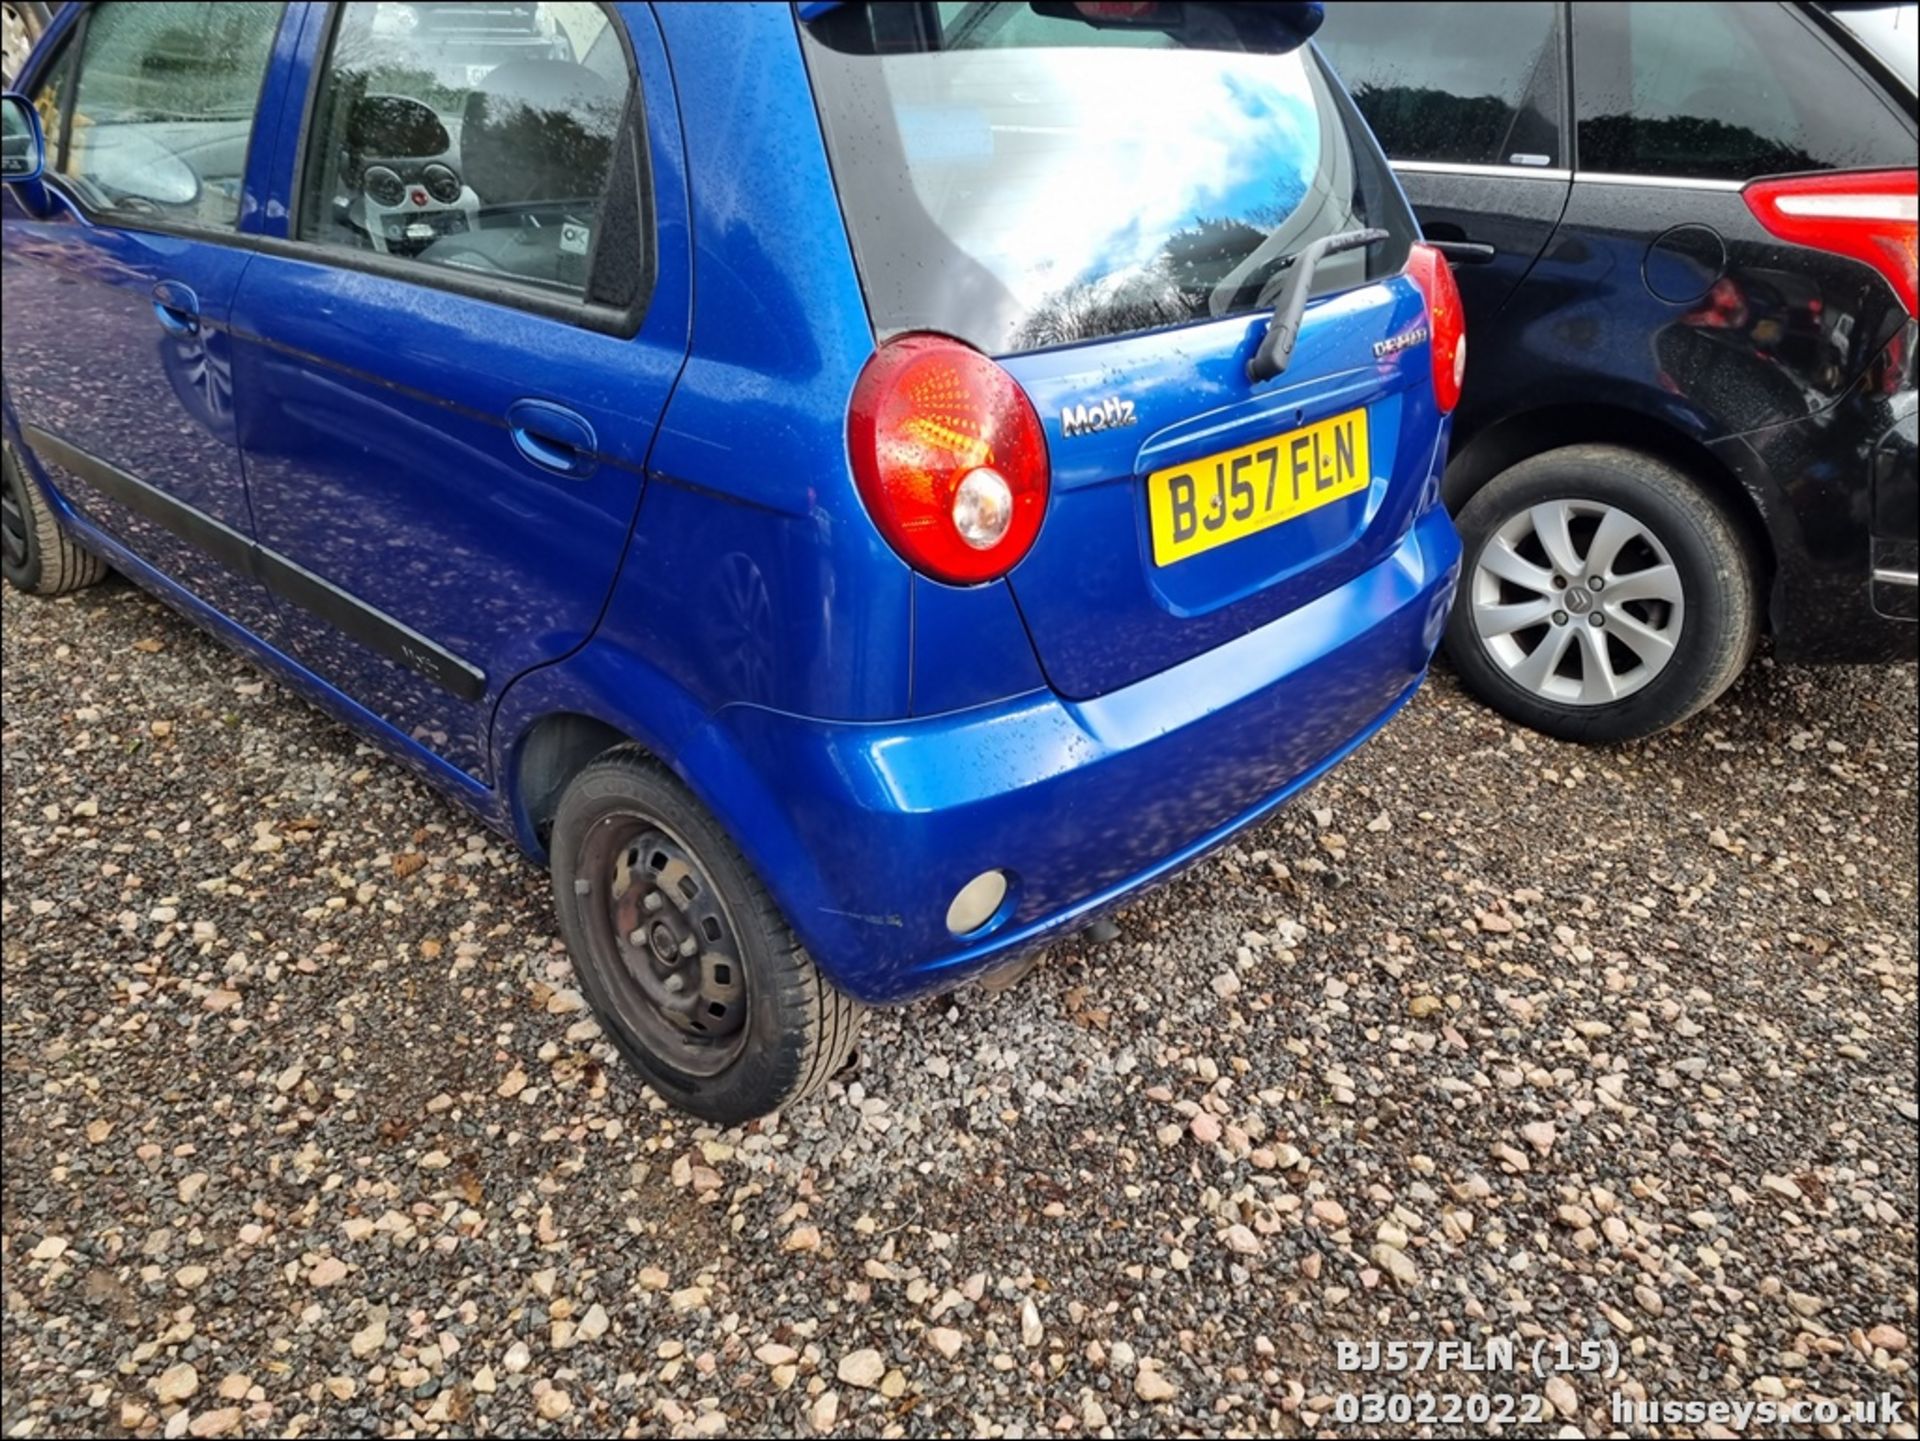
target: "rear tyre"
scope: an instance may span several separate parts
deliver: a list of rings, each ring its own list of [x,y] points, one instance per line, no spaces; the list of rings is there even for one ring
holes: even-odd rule
[[[1641,738],[1678,724],[1713,702],[1740,675],[1758,640],[1760,605],[1752,559],[1733,520],[1681,471],[1639,452],[1603,445],[1577,445],[1535,455],[1498,475],[1469,499],[1456,517],[1464,547],[1462,588],[1448,623],[1447,653],[1469,690],[1492,707],[1521,724],[1564,739],[1605,743]]]
[[[845,1063],[853,1048],[863,1008],[837,991],[811,961],[738,850],[676,777],[635,747],[622,745],[589,764],[569,785],[558,807],[550,848],[555,902],[563,934],[587,996],[620,1052],[662,1096],[680,1108],[718,1124],[736,1124],[784,1107],[823,1085]]]
[[[0,554],[0,573],[7,583],[24,592],[46,596],[60,595],[96,583],[107,573],[104,562],[72,541],[52,510],[38,484],[28,472],[10,443],[0,443],[0,463],[4,472],[4,489],[0,496],[0,527],[5,549]]]

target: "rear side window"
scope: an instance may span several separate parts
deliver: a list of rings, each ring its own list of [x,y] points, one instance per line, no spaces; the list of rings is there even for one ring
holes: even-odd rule
[[[322,75],[303,173],[297,237],[322,245],[524,283],[574,299],[584,298],[633,86],[627,59],[607,11],[594,3],[438,4],[349,3],[342,5]]]
[[[1019,352],[1168,327],[1270,306],[1286,263],[1319,236],[1367,226],[1388,229],[1389,242],[1331,257],[1316,270],[1315,293],[1344,289],[1401,269],[1413,235],[1412,219],[1356,113],[1316,56],[1274,18],[1292,7],[1189,3],[1178,5],[1107,6],[1014,3],[845,5],[808,24],[806,52],[842,205],[877,333],[930,330],[956,335],[991,355]]]
[[[285,6],[277,3],[175,3],[171,0],[111,0],[91,7],[72,46],[36,99],[56,162],[51,167],[90,210],[116,214],[135,224],[142,217],[213,227],[231,227],[237,220],[249,142],[273,41]]]
[[[1812,29],[1779,4],[1636,4],[1591,2],[1574,6],[1575,89],[1579,164],[1586,171],[1738,181],[1771,174],[1851,168],[1909,168],[1915,163],[1913,132],[1887,102]]]
[[[1495,5],[1376,2],[1328,6],[1326,22],[1316,39],[1391,159],[1401,161],[1484,165],[1563,166],[1559,134],[1561,50],[1559,4],[1531,0]]]

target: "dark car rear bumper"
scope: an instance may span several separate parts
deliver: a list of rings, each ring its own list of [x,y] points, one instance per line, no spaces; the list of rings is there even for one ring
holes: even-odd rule
[[[1718,441],[1713,448],[1755,497],[1761,497],[1775,560],[1769,609],[1776,656],[1791,663],[1912,662],[1920,652],[1920,625],[1916,625],[1916,526],[1920,521],[1914,353],[1920,327],[1910,321],[1838,403],[1814,415]]]

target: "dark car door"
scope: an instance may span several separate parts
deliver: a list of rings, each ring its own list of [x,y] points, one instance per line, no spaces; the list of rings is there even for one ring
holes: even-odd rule
[[[272,635],[275,608],[251,570],[251,525],[235,430],[228,308],[251,255],[237,244],[257,115],[285,5],[274,3],[177,3],[173,0],[107,0],[76,14],[48,63],[26,79],[43,119],[49,154],[44,184],[7,187],[5,205],[6,387],[30,448],[67,500],[132,552],[258,634]]]
[[[1911,169],[1915,157],[1911,122],[1790,4],[1703,1],[1677,6],[1582,0],[1573,6],[1578,163],[1561,234],[1535,277],[1543,292],[1526,305],[1554,305],[1568,360],[1590,376],[1641,383],[1666,394],[1681,422],[1707,441],[1807,416],[1831,406],[1907,319],[1870,275],[1850,266],[1830,278],[1818,252],[1786,247],[1760,224],[1742,192],[1753,179],[1830,170]]]
[[[1329,6],[1316,42],[1332,62],[1386,151],[1428,238],[1441,243],[1453,260],[1475,352],[1481,349],[1477,336],[1529,270],[1552,233],[1566,202],[1570,163],[1566,152],[1562,6],[1550,0],[1518,0],[1501,4],[1366,3]]]
[[[350,3],[313,9],[297,62],[310,87],[302,136],[288,122],[276,170],[292,192],[292,217],[255,258],[235,298],[236,376],[245,404],[243,445],[268,581],[285,596],[286,649],[446,762],[485,780],[492,708],[513,678],[582,644],[600,618],[635,518],[649,446],[686,351],[689,307],[684,181],[674,99],[657,30],[646,7],[628,7],[633,34],[610,7],[584,3],[425,7]]]

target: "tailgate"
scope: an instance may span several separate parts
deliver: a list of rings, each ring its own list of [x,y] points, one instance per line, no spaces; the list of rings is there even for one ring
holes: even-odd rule
[[[1032,551],[1011,574],[1012,586],[1050,685],[1071,698],[1095,696],[1225,643],[1317,598],[1381,559],[1406,531],[1432,469],[1437,426],[1425,343],[1394,345],[1425,326],[1424,300],[1411,281],[1397,277],[1326,298],[1312,306],[1287,374],[1262,386],[1249,385],[1244,364],[1265,327],[1265,317],[1242,318],[1086,347],[1008,357],[1003,362],[1028,391],[1047,430],[1052,470],[1052,505]],[[1148,476],[1194,477],[1192,516],[1153,511]],[[1103,409],[1132,423],[1066,433],[1081,408]],[[1156,559],[1156,523],[1163,556],[1171,541],[1182,553],[1163,564]],[[1233,538],[1208,537],[1205,523],[1217,514],[1217,535],[1255,525]]]
[[[1431,470],[1436,429],[1423,297],[1403,273],[1417,232],[1405,199],[1346,93],[1304,39],[1318,19],[1317,6],[1175,3],[834,6],[803,25],[807,60],[853,250],[877,338],[927,331],[955,337],[996,360],[1024,387],[1046,430],[1051,492],[1037,539],[1007,577],[1049,682],[1067,697],[1089,698],[1217,646],[1333,589],[1382,556],[1404,531]],[[1278,302],[1298,279],[1309,302],[1288,368],[1256,384],[1246,369]]]

